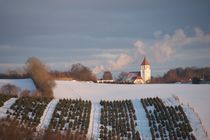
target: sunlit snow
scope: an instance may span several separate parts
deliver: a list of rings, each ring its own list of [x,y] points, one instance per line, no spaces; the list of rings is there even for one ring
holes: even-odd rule
[[[166,98],[174,96],[178,96],[182,104],[189,105],[193,108],[195,112],[199,114],[201,120],[204,126],[207,130],[208,134],[210,134],[210,108],[208,107],[210,100],[210,85],[208,84],[192,85],[194,84],[155,84],[133,85],[111,84],[100,84],[88,82],[66,81],[56,81],[56,86],[54,89],[54,96],[57,98],[81,98],[86,100],[90,100],[93,102],[99,102],[101,99],[106,100],[129,99],[137,99],[149,97],[155,97],[157,96],[161,98]]]

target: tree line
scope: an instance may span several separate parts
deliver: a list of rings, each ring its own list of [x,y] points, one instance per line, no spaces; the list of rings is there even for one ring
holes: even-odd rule
[[[9,71],[8,73],[0,74],[0,79],[18,79],[31,78],[33,79],[36,86],[39,90],[43,92],[47,92],[51,93],[52,91],[50,90],[54,85],[53,79],[66,79],[71,80],[86,81],[90,81],[97,82],[97,76],[92,72],[90,68],[79,63],[75,64],[74,63],[70,69],[71,70],[65,71],[49,71],[49,69],[37,58],[29,58],[26,63],[26,66],[21,70],[17,70]],[[199,68],[195,67],[188,67],[184,68],[178,67],[180,68],[171,69],[162,76],[154,77],[152,77],[151,83],[173,83],[180,82],[187,83],[185,82],[200,83],[202,79],[203,80],[205,81],[210,80],[210,67]],[[116,81],[120,81],[127,77],[128,73],[122,72],[118,75]],[[110,71],[105,71],[104,76],[103,74],[103,79],[109,80],[113,78]],[[46,89],[44,88],[43,90],[43,87],[50,87]]]
[[[91,81],[96,82],[97,80],[97,76],[92,72],[90,68],[79,63],[75,64],[74,63],[70,69],[71,70],[63,71],[59,71],[55,70],[53,71],[49,71],[47,67],[37,58],[29,58],[26,63],[26,67],[20,71],[12,70],[14,71],[9,71],[6,73],[0,73],[0,79],[21,79],[32,78],[34,81],[35,77],[34,78],[33,74],[37,74],[41,73],[47,77],[50,78],[50,76],[54,79],[65,79],[83,81]],[[34,71],[32,75],[32,73],[32,70]],[[38,73],[35,73],[37,72],[38,70]],[[36,69],[36,72],[35,71]],[[46,76],[47,75],[49,76]]]
[[[67,78],[72,79],[70,80],[87,81],[92,81],[96,82],[97,80],[97,78],[95,74],[93,74],[91,70],[87,67],[79,63],[77,64],[73,64],[70,70],[66,72],[53,71],[49,71],[48,67],[39,59],[34,57],[32,57],[27,60],[25,65],[23,69],[21,70],[14,70],[4,74],[0,74],[0,79],[20,79],[31,78],[33,81],[37,89],[36,95],[41,96],[53,97],[53,88],[55,85],[54,79]]]
[[[60,72],[62,71],[51,71],[50,74],[54,79],[67,78],[69,78],[73,80],[84,81],[90,81],[97,82],[97,77],[91,70],[91,69],[79,63],[75,64],[74,63],[69,71]]]
[[[183,82],[181,83],[190,82],[194,83],[198,82],[198,84],[200,80],[204,80],[205,81],[210,80],[210,67],[199,68],[195,67],[187,67],[185,68],[178,68],[169,70],[169,71],[162,76],[156,77],[152,77],[152,79],[151,83],[168,83]]]

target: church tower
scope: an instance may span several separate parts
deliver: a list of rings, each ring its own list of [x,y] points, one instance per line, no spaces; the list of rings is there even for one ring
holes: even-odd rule
[[[147,59],[146,58],[145,56],[144,59],[142,63],[141,64],[140,70],[141,76],[144,82],[146,83],[150,81],[151,79],[151,70],[150,65]]]

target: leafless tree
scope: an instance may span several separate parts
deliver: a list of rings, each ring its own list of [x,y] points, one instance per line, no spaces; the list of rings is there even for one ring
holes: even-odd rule
[[[97,78],[95,74],[93,74],[91,70],[87,67],[79,63],[77,64],[73,64],[70,72],[71,73],[71,77],[77,80],[82,81],[92,81],[96,82],[97,80]]]
[[[42,94],[42,96],[54,97],[53,96],[53,91],[52,89],[55,85],[53,78],[50,75],[46,66],[37,58],[31,57],[33,58],[29,58],[26,63],[26,69],[28,73],[34,82],[37,88]]]
[[[20,93],[21,89],[18,87],[14,85],[10,84],[5,84],[7,85],[3,85],[1,88],[0,92],[3,94],[8,95],[12,95],[16,96]]]

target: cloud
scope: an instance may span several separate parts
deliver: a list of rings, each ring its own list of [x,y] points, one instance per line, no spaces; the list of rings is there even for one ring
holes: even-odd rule
[[[117,70],[126,66],[132,62],[133,60],[133,58],[127,54],[120,54],[114,61],[110,61],[110,69],[113,70]]]
[[[138,42],[137,40],[134,44],[134,48],[138,51],[139,54],[145,56],[146,54],[146,47],[143,41],[138,40]]]
[[[112,54],[111,53],[97,54],[96,56],[99,58],[105,58],[105,64],[99,64],[92,70],[97,74],[106,70],[114,71],[117,70],[121,69],[127,66],[140,57],[138,56],[148,56],[152,57],[155,61],[162,64],[165,63],[174,57],[177,53],[178,49],[192,45],[198,43],[200,44],[205,43],[209,43],[210,41],[210,34],[206,34],[203,30],[198,27],[197,27],[195,28],[194,29],[194,34],[190,36],[186,34],[184,30],[182,29],[176,29],[172,35],[168,34],[164,34],[160,31],[154,32],[154,39],[148,41],[140,40],[135,41],[133,45],[134,50],[130,48],[129,54],[127,53],[120,53],[120,52]]]
[[[94,54],[93,56],[97,58],[105,59],[109,59],[112,58],[113,59],[119,55],[115,53],[101,53],[99,54]]]
[[[171,59],[176,53],[177,49],[191,45],[194,43],[209,43],[210,41],[210,34],[205,34],[203,30],[198,27],[194,28],[194,35],[190,36],[189,36],[185,33],[183,29],[179,29],[175,30],[174,34],[170,35],[166,34],[164,35],[163,36],[161,31],[159,31],[154,33],[156,39],[154,41],[148,42],[140,40],[138,40],[135,42],[134,43],[134,47],[139,54],[141,55],[152,54],[156,61],[160,63],[163,63]]]
[[[195,37],[191,39],[195,42],[202,43],[209,43],[210,41],[210,34],[205,34],[203,30],[198,27],[196,27],[195,29],[194,27]]]
[[[96,66],[93,70],[94,73],[97,74],[106,70],[107,69],[103,66],[105,65],[98,65],[100,66]]]
[[[112,71],[118,70],[125,67],[131,63],[133,62],[133,58],[129,55],[125,53],[123,53],[119,54],[115,59],[112,59],[108,60],[106,65],[100,65],[96,66],[93,70],[93,72],[97,74],[99,73],[107,70]]]
[[[163,43],[156,42],[158,43],[153,44],[155,45],[151,47],[151,51],[155,58],[155,60],[161,63],[165,62],[166,61],[174,55],[174,51],[167,42],[162,44]]]
[[[204,37],[205,34],[204,33],[200,28],[196,27],[197,28],[194,28],[195,33],[197,37],[201,38]]]

